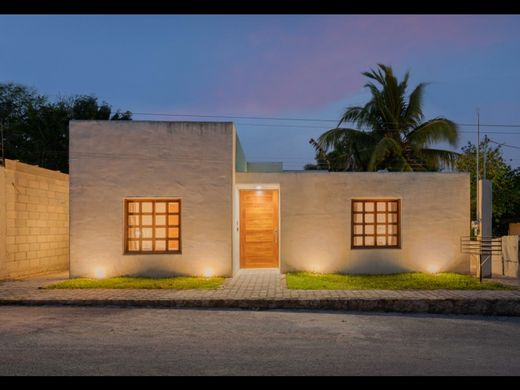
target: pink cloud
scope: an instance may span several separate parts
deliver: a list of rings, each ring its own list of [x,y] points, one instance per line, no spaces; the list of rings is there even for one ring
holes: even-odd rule
[[[267,23],[244,37],[247,44],[249,56],[244,56],[242,51],[232,60],[232,65],[223,71],[215,88],[211,88],[207,97],[198,108],[218,112],[250,114],[274,114],[294,110],[319,107],[344,98],[359,91],[365,82],[361,72],[375,67],[378,62],[407,67],[412,62],[416,63],[421,57],[434,56],[462,56],[477,47],[489,46],[508,38],[500,16],[376,16],[335,16],[303,17],[301,23],[293,22],[287,26],[281,23],[278,17],[275,22]]]

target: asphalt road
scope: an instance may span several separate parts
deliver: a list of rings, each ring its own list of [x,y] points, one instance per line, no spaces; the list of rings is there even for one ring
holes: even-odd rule
[[[520,375],[520,318],[459,316],[447,316],[269,311],[193,310],[43,307],[0,307],[0,375]]]

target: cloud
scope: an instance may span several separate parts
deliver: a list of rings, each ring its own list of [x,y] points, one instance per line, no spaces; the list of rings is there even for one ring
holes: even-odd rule
[[[354,16],[329,16],[268,18],[256,28],[244,35],[240,50],[230,60],[230,64],[219,71],[218,78],[208,89],[207,94],[197,102],[197,111],[245,114],[273,114],[325,106],[360,91],[365,81],[361,73],[381,62],[400,68],[408,69],[410,64],[416,64],[441,55],[454,61],[472,50],[496,44],[508,38],[511,21],[517,24],[519,18],[495,16],[394,16],[390,15]]]

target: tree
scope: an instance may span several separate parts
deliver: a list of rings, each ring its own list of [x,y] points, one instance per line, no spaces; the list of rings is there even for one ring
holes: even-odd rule
[[[347,159],[343,158],[344,153],[341,149],[341,144],[335,149],[327,152],[322,148],[320,144],[313,139],[308,142],[316,149],[316,157],[315,155],[316,164],[307,164],[304,166],[304,170],[317,170],[340,171],[345,171],[347,167],[348,161]]]
[[[7,84],[0,84],[0,124],[3,128],[5,154],[6,158],[15,159],[31,164],[35,164],[50,169],[68,172],[68,151],[69,143],[68,128],[70,120],[131,120],[132,113],[128,111],[124,112],[118,111],[112,114],[111,106],[106,102],[99,103],[97,97],[86,95],[78,95],[70,97],[61,98],[53,102],[32,88],[17,84],[11,83]]]
[[[484,154],[486,161],[486,178],[492,182],[492,206],[493,222],[492,229],[493,235],[502,235],[507,234],[509,219],[520,217],[520,169],[512,169],[510,165],[504,160],[500,146],[492,147],[488,146],[486,142],[482,141],[480,145],[479,158],[479,165],[480,177],[484,176]],[[456,163],[456,167],[458,171],[470,173],[471,193],[471,207],[472,219],[476,220],[476,146],[469,141],[468,144],[462,148],[462,152],[459,156]]]
[[[65,100],[71,108],[72,114],[71,112],[72,119],[81,120],[131,120],[131,112],[127,111],[122,114],[119,110],[111,116],[111,107],[106,101],[99,104],[96,97],[88,95],[79,95]]]
[[[5,157],[10,158],[21,155],[26,138],[25,123],[28,120],[29,112],[40,107],[45,103],[45,97],[39,95],[35,89],[18,84],[10,83],[5,84],[0,84],[0,130],[2,130],[0,136],[3,134],[3,140],[4,150],[0,152],[5,152]]]
[[[391,67],[378,63],[378,69],[361,73],[371,80],[364,86],[369,89],[372,96],[368,103],[363,106],[349,106],[340,119],[337,127],[327,131],[320,136],[317,143],[325,152],[325,157],[334,152],[335,162],[330,164],[332,170],[361,171],[373,171],[383,169],[394,171],[436,171],[442,168],[454,166],[458,153],[430,147],[435,143],[444,141],[455,147],[458,141],[458,129],[455,123],[443,117],[439,117],[423,122],[423,113],[422,108],[425,83],[421,83],[406,97],[409,73],[405,74],[403,80],[399,82],[394,75]],[[358,129],[339,126],[347,123],[353,123]]]
[[[27,114],[28,107],[37,107],[45,102],[45,98],[37,93],[36,89],[22,85],[13,83],[8,83],[4,84],[0,83],[0,121],[5,124],[6,123],[13,122],[25,117]]]

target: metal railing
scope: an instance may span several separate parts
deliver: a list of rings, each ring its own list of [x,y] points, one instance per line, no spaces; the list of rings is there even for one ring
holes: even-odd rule
[[[482,255],[491,255],[495,254],[500,255],[502,252],[502,243],[500,237],[479,237],[463,236],[460,240],[461,253],[465,254]]]
[[[479,278],[482,283],[482,267],[487,261],[491,261],[492,255],[502,255],[502,242],[500,237],[464,236],[460,238],[460,249],[462,254],[479,255]]]

